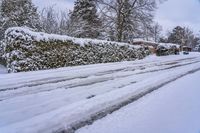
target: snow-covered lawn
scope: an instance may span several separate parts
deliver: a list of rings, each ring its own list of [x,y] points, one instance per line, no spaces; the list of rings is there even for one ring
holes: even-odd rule
[[[0,130],[4,133],[13,133],[17,132],[22,133],[37,133],[35,132],[49,133],[53,131],[61,131],[65,130],[76,129],[90,122],[87,121],[92,121],[102,112],[107,113],[119,106],[124,106],[124,103],[128,102],[155,89],[156,89],[165,84],[194,71],[200,70],[200,53],[192,53],[186,56],[184,55],[160,57],[150,56],[142,60],[131,62],[125,62],[102,64],[72,67],[50,70],[24,73],[6,74],[0,75]]]
[[[174,82],[167,85],[152,93],[129,105],[113,113],[102,119],[95,122],[91,125],[81,129],[76,133],[199,133],[200,131],[200,87],[199,83],[200,79],[200,72],[196,72],[196,73],[186,76]]]

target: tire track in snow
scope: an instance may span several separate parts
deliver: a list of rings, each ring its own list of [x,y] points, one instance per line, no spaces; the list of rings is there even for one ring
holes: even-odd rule
[[[128,68],[126,67],[114,70],[107,71],[103,72],[99,72],[99,73],[93,75],[89,75],[89,74],[85,76],[79,76],[71,78],[68,77],[68,78],[63,77],[47,78],[40,80],[34,80],[29,82],[31,83],[25,83],[21,85],[20,84],[15,86],[15,87],[8,88],[4,88],[0,89],[0,93],[2,91],[14,90],[25,87],[34,87],[38,86],[52,83],[56,83],[68,81],[76,79],[83,79],[87,78],[91,76],[103,76],[105,75],[114,73],[122,71],[130,71],[130,69],[132,69],[131,71],[134,71],[140,69],[138,70],[143,70],[147,68],[147,66],[143,65],[141,65],[137,66],[133,67],[135,68],[129,67]],[[161,66],[166,65],[165,63],[161,64],[151,64],[151,66],[148,66],[148,68],[151,67],[157,66]],[[185,60],[190,60],[188,59],[183,59],[180,61]],[[153,71],[146,71],[149,72],[155,72]],[[170,64],[171,63],[167,63],[167,65]],[[154,71],[160,71],[158,70],[160,69],[156,70]],[[145,73],[147,72],[143,72],[141,74]],[[180,63],[182,62],[178,62],[176,63]],[[161,69],[159,70],[163,70],[165,69]],[[176,64],[175,62],[174,64]]]
[[[75,133],[76,131],[77,130],[85,126],[93,124],[96,120],[102,119],[102,118],[107,116],[107,115],[112,113],[122,108],[127,105],[132,103],[149,94],[170,83],[175,81],[189,74],[196,73],[194,72],[200,71],[200,68],[196,68],[198,69],[191,70],[184,74],[180,75],[179,76],[168,81],[162,83],[156,86],[152,87],[149,88],[144,91],[133,96],[127,100],[124,101],[118,104],[112,106],[92,115],[88,118],[82,121],[77,122],[70,125],[70,128],[59,130],[58,130],[53,133]]]
[[[155,63],[155,61],[151,61],[153,62],[143,63],[134,63],[128,64],[128,67],[125,67],[114,70],[110,70],[103,72],[97,72],[97,74],[86,74],[85,76],[81,76],[67,77],[50,77],[41,79],[31,80],[28,82],[23,82],[16,84],[12,84],[15,85],[16,85],[16,87],[8,88],[8,90],[11,89],[17,89],[23,87],[37,86],[38,85],[47,84],[52,82],[53,83],[62,82],[66,80],[72,80],[78,78],[86,78],[90,76],[97,75],[102,76],[106,74],[110,74],[116,72],[122,71],[129,68],[135,67],[142,70],[144,66],[150,67],[157,65],[155,66],[160,66],[165,65],[164,62],[159,63]],[[44,72],[39,73],[39,71],[34,72],[36,73],[30,72],[34,75],[39,77],[44,74],[42,73]],[[196,59],[196,57],[190,57],[192,58],[181,59],[173,60],[176,61],[182,61],[187,60]],[[117,66],[114,64],[98,64],[101,66]],[[83,69],[81,66],[80,70],[85,69],[89,69],[84,66],[83,65]],[[31,75],[27,75],[25,80],[27,80],[27,78]],[[89,64],[89,68],[90,68],[94,67],[92,65],[90,66]],[[63,70],[63,72],[67,72],[67,70]],[[50,74],[56,73],[57,72],[52,72]],[[7,90],[5,89],[0,89],[0,91],[3,90]],[[173,62],[171,61],[165,61],[168,62]],[[57,73],[61,71],[60,69]],[[139,65],[139,66],[136,65],[140,64]],[[69,69],[70,70],[74,68]],[[11,77],[10,79],[12,79]],[[142,65],[143,64],[145,65]],[[75,69],[76,71],[76,68]],[[16,81],[16,78],[15,79]]]
[[[170,64],[166,64],[164,65],[169,65],[170,68],[172,66]],[[120,86],[124,89],[123,87],[127,86],[126,85],[124,86]],[[96,97],[94,97],[89,98],[92,99]],[[107,85],[109,83],[108,81]],[[88,85],[87,85],[85,86],[90,86]],[[179,67],[178,65],[177,67]],[[138,74],[140,74],[139,72]],[[177,69],[178,71],[178,68]],[[159,71],[158,70],[158,72],[159,72]],[[128,85],[128,84],[127,83],[127,85]],[[85,87],[84,86],[84,88],[85,88]],[[60,108],[60,107],[59,106],[59,108]],[[101,111],[100,110],[100,112],[101,112]]]
[[[48,84],[44,84],[31,86],[24,86],[20,88],[16,88],[19,89],[24,89],[22,88],[27,87],[26,92],[26,93],[22,91],[23,92],[15,94],[9,95],[11,94],[4,95],[3,93],[3,98],[0,94],[0,101],[3,101],[12,97],[12,98],[14,97],[26,95],[39,93],[41,92],[50,91],[61,88],[72,89],[72,88],[88,86],[96,84],[106,82],[104,81],[109,81],[117,79],[129,77],[130,76],[143,74],[155,72],[167,70],[179,67],[188,65],[193,64],[200,62],[200,61],[193,61],[193,62],[181,64],[173,65],[166,68],[158,68],[158,69],[141,72],[136,73],[132,74],[132,73],[119,76],[113,76],[113,73],[109,74],[111,76],[105,77],[100,76],[96,76],[95,75],[96,79],[92,78],[90,79],[86,79],[90,77],[81,77],[82,81],[79,81],[79,83],[73,83],[66,85],[62,85],[58,87],[49,88],[47,89],[42,89],[44,90],[37,88],[38,89],[34,89],[34,87],[38,87],[43,88],[42,86]],[[72,78],[74,79],[64,80],[60,82],[50,82],[50,84],[54,85],[59,83],[64,82],[70,81],[78,78]],[[4,92],[16,90],[12,88],[8,88],[10,89],[2,89],[0,92]],[[168,63],[160,65],[158,66],[169,65]],[[122,70],[125,72],[130,72],[127,70]],[[33,90],[29,89],[32,88],[33,88]],[[178,62],[181,63],[183,62]],[[131,70],[134,71],[136,70]],[[118,71],[114,72],[115,73]],[[128,85],[123,85],[126,86]],[[43,87],[46,88],[48,87]],[[107,75],[106,73],[105,75]]]

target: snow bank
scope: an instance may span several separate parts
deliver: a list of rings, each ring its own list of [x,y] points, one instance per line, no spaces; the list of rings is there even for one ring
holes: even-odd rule
[[[25,28],[18,27],[14,27],[8,29],[5,34],[5,42],[3,46],[3,50],[5,57],[7,65],[8,71],[11,72],[29,71],[45,69],[56,68],[68,66],[81,65],[100,63],[114,62],[128,60],[142,59],[150,53],[148,48],[140,46],[134,46],[127,43],[121,43],[108,41],[87,39],[75,38],[71,37],[52,34],[48,34],[40,32],[35,32],[29,29]]]

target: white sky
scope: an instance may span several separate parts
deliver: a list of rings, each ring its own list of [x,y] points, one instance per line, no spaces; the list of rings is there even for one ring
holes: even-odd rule
[[[197,33],[200,31],[200,1],[198,0],[169,0],[163,4],[160,5],[158,11],[157,9],[155,20],[160,24],[162,25],[164,30],[166,31],[169,30],[178,25],[190,27],[191,28]]]
[[[200,0],[167,0],[169,1],[162,3],[164,4],[159,5],[159,7],[156,12],[155,20],[160,24],[163,26],[164,31],[166,31],[170,30],[174,27],[178,25],[182,26],[186,26],[192,28],[197,34],[200,30]],[[40,8],[47,7],[53,5],[54,5],[60,10],[65,10],[73,9],[74,0],[33,0],[34,4]]]

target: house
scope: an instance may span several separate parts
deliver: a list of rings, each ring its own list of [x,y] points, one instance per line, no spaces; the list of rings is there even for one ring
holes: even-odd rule
[[[134,39],[131,43],[131,44],[136,45],[138,45],[147,46],[151,52],[152,53],[154,53],[160,56],[161,55],[166,55],[175,54],[179,54],[180,50],[180,45],[176,44],[168,43],[158,43],[151,41],[147,41],[140,39]]]
[[[200,45],[196,45],[196,46],[193,50],[196,52],[200,52]]]
[[[182,46],[182,51],[191,52],[192,50],[192,48],[187,46]]]
[[[141,39],[135,39],[130,43],[133,45],[138,45],[147,46],[152,53],[156,53],[156,49],[159,44],[159,43],[154,42],[150,41],[146,41]]]
[[[156,54],[159,56],[170,55],[174,55],[172,54],[177,55],[178,55],[180,51],[180,45],[176,44],[168,43],[160,43],[157,48],[156,50]]]

